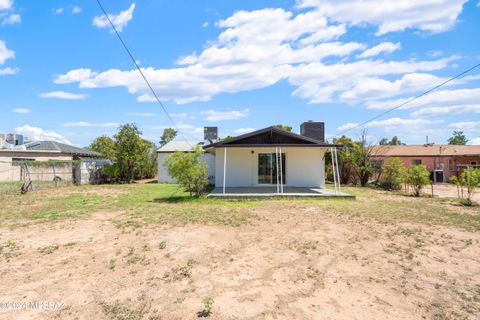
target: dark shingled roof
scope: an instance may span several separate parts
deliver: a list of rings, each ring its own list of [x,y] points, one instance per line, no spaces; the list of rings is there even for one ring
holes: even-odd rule
[[[38,144],[32,144],[31,146],[27,146],[27,150],[38,151],[58,151],[62,153],[74,155],[78,156],[97,157],[103,156],[100,153],[69,145],[53,141],[38,141]]]

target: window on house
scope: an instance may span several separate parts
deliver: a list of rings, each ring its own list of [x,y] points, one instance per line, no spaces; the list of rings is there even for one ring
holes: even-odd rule
[[[448,161],[448,165],[449,171],[454,171],[455,166],[454,165],[454,161],[453,159],[449,159]]]
[[[422,160],[420,159],[413,159],[412,161],[412,165],[420,165],[422,164]]]
[[[373,159],[372,164],[375,169],[375,170],[379,170],[383,167],[384,161],[382,160],[374,160]]]
[[[471,164],[472,166],[476,166],[477,164],[477,162],[476,161],[472,161]]]

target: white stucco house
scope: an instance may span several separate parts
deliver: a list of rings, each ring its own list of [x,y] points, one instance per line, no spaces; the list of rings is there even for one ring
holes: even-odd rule
[[[285,131],[272,126],[226,140],[202,144],[205,153],[204,158],[207,164],[209,178],[215,184],[215,189],[212,195],[223,195],[236,193],[291,194],[307,193],[326,194],[331,192],[325,189],[325,155],[328,150],[333,150],[339,146],[326,143],[324,137],[324,123],[310,121],[302,124],[300,134]],[[159,176],[159,183],[174,183],[173,179],[169,176],[162,164],[163,159],[169,154],[176,151],[188,152],[191,148],[191,143],[171,142],[158,150]],[[335,183],[335,193],[340,194]]]

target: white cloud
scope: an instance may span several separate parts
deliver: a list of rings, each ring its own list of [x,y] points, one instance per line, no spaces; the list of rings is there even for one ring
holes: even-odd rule
[[[356,102],[372,98],[376,100],[386,97],[390,97],[419,91],[429,89],[435,84],[442,82],[447,79],[434,76],[430,74],[422,73],[407,73],[397,80],[391,81],[375,77],[365,77],[357,79],[353,81],[351,87],[348,91],[344,91],[340,96],[342,101],[354,101]]]
[[[236,134],[240,135],[252,132],[256,130],[255,128],[247,127],[245,128],[240,128],[236,130],[235,131]]]
[[[370,122],[361,127],[370,128],[382,128],[388,131],[391,129],[401,127],[410,127],[422,126],[430,124],[437,123],[438,122],[430,120],[422,119],[405,119],[396,117],[383,120],[378,120]],[[351,129],[356,127],[359,123],[347,123],[337,128],[337,130],[342,131]]]
[[[135,9],[135,3],[132,3],[130,7],[126,11],[122,11],[118,14],[108,14],[109,19],[110,19],[118,32],[121,32],[133,18],[133,13]],[[92,24],[99,28],[110,28],[110,24],[107,18],[103,15],[94,17]],[[113,30],[110,31],[113,32]]]
[[[445,31],[454,26],[467,0],[425,0],[421,1],[411,0],[395,1],[387,0],[298,0],[297,5],[302,8],[314,7],[321,14],[336,22],[362,26],[366,24],[378,26],[377,36],[391,32],[402,31],[408,28],[432,32],[440,32]]]
[[[480,88],[468,88],[464,89],[442,90],[435,91],[412,102],[401,109],[410,109],[426,107],[439,107],[457,105],[476,104],[480,104]],[[372,109],[389,109],[411,99],[412,97],[399,99],[368,103],[368,107]]]
[[[71,144],[71,142],[62,135],[56,132],[28,125],[23,125],[25,126],[17,127],[15,130],[16,133],[21,134],[33,141],[56,141],[62,143]]]
[[[102,123],[95,123],[83,121],[78,121],[80,122],[72,122],[61,124],[62,127],[118,127],[119,125],[120,124],[112,122]]]
[[[7,18],[3,19],[1,23],[1,25],[12,25],[16,24],[21,23],[21,16],[18,14],[10,14]]]
[[[362,58],[367,58],[372,57],[378,55],[383,52],[388,53],[390,53],[399,49],[400,49],[401,46],[399,42],[395,43],[389,42],[384,42],[366,50],[357,57]]]
[[[64,8],[56,8],[52,10],[55,12],[53,13],[58,14],[62,14],[64,12]]]
[[[81,100],[85,99],[89,96],[85,94],[78,94],[62,91],[51,91],[53,92],[48,92],[40,94],[39,96],[43,98],[54,98],[70,100]]]
[[[251,11],[239,11],[215,24],[222,30],[215,41],[209,41],[202,52],[182,56],[177,61],[177,67],[167,69],[141,68],[161,100],[172,100],[179,104],[210,100],[214,96],[221,93],[233,93],[264,88],[285,80],[293,86],[293,95],[307,100],[311,103],[326,103],[336,100],[350,103],[367,101],[380,98],[385,99],[417,91],[433,81],[442,79],[429,74],[430,72],[445,69],[456,56],[432,60],[385,61],[380,59],[358,60],[349,59],[352,55],[360,53],[370,58],[382,52],[390,52],[400,47],[399,43],[386,42],[365,51],[367,47],[364,43],[331,41],[346,33],[346,24],[333,23],[318,9],[312,9],[295,14],[283,9],[271,8]],[[78,83],[80,88],[124,87],[141,102],[151,102],[155,101],[137,70],[108,69],[102,72],[80,67],[60,75],[53,81],[59,84]]]
[[[473,145],[480,145],[480,137],[478,137],[473,139],[469,142]],[[480,8],[480,5],[478,5],[479,6]]]
[[[14,68],[9,67],[1,69],[0,70],[0,75],[12,75],[18,73],[19,69],[18,68]]]
[[[6,60],[14,57],[15,56],[15,52],[13,51],[8,49],[4,40],[0,40],[0,65],[4,63],[5,63]]]
[[[9,9],[13,6],[13,1],[11,0],[0,0],[0,11],[4,10],[8,10]]]
[[[16,108],[12,109],[12,112],[16,113],[25,114],[30,112],[30,110],[25,108]]]
[[[446,115],[451,116],[449,115],[470,114],[480,114],[480,104],[472,105],[462,105],[457,105],[441,107],[431,107],[423,108],[419,110],[412,113],[411,114],[412,117],[433,116]]]
[[[209,24],[208,22],[204,22],[202,25],[202,27],[206,28],[207,26],[208,28]]]
[[[77,6],[73,6],[72,9],[72,13],[74,14],[78,14],[82,12],[83,11],[81,7]]]
[[[222,111],[208,110],[200,112],[201,114],[206,115],[206,120],[214,122],[218,121],[229,120],[235,120],[243,118],[249,115],[250,112],[248,108],[244,110]]]
[[[449,124],[449,126],[447,127],[458,130],[463,130],[480,129],[480,122],[468,121],[464,121],[466,122],[457,122]]]

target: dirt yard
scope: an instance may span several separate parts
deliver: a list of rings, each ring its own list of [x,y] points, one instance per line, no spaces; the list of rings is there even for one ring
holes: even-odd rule
[[[31,220],[23,216],[13,223],[6,219],[0,229],[0,319],[196,319],[200,317],[218,319],[480,319],[480,211],[435,199],[418,199],[376,191],[349,191],[357,194],[357,200],[268,201],[247,203],[227,204],[217,207],[210,203],[203,204],[224,215],[248,214],[246,219],[227,223],[223,220],[164,220],[152,222],[151,216],[132,216],[130,207],[122,209],[113,204],[103,203],[107,208],[60,219]],[[169,214],[183,205],[179,215],[188,215],[196,205],[177,202],[167,204],[149,203],[148,208],[154,205],[161,206],[156,215]],[[210,315],[202,301],[206,297],[214,299]],[[107,192],[105,199],[115,198]],[[45,198],[49,193],[37,196]]]
[[[457,192],[457,187],[451,184],[435,184],[434,187],[434,194],[440,197],[446,197],[457,198],[459,193],[461,194],[461,190]],[[480,203],[480,193],[479,193],[474,194],[472,201],[473,200]],[[464,193],[466,197],[466,190],[464,190]]]

